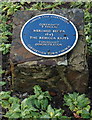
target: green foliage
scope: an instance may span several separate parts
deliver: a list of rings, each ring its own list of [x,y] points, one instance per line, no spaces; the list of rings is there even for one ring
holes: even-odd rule
[[[9,92],[1,91],[0,94],[0,101],[5,99],[9,99],[10,97],[11,92]]]
[[[0,36],[0,51],[4,52],[2,53],[5,54],[9,52],[10,45],[8,40],[8,36],[11,36],[12,35],[10,31],[11,29],[11,24],[6,24],[7,22],[7,16],[6,18],[3,14],[3,16],[0,16],[0,22],[1,20],[0,27],[0,33],[1,31]]]
[[[32,5],[32,7],[28,10],[47,10],[51,9],[51,10],[57,7],[62,4],[64,3],[62,2],[55,2],[54,4],[50,4],[43,2],[39,2],[37,3]]]
[[[85,94],[78,95],[80,94],[75,92],[72,94],[70,94],[64,95],[64,98],[65,104],[63,104],[69,106],[69,109],[74,112],[78,115],[81,115],[82,118],[90,118],[90,111],[89,113],[90,109],[90,101],[85,95]]]
[[[11,22],[10,24],[7,23],[8,19],[8,18],[3,15],[0,15],[0,22],[1,20],[0,27],[0,33],[1,31],[0,36],[0,43],[8,42],[7,39],[8,41],[8,36],[9,36],[13,34],[10,32],[12,26]]]
[[[55,107],[54,109],[50,106],[52,105],[48,105],[46,112],[43,112],[42,110],[42,114],[41,118],[60,118],[58,119],[63,118],[69,118],[67,116],[63,116],[64,110],[60,109],[56,109]]]
[[[88,50],[89,54],[92,54],[92,15],[90,11],[92,7],[92,2],[87,2],[85,5],[85,18],[84,16],[85,22],[85,28],[84,28],[87,44],[88,42]]]
[[[1,69],[3,68],[0,66],[0,78],[5,71]]]
[[[4,52],[3,53],[3,54],[7,54],[9,52],[10,46],[9,36],[13,35],[12,34],[11,32],[12,28],[12,21],[9,19],[11,19],[11,15],[13,14],[21,8],[21,5],[17,4],[19,3],[14,4],[13,2],[1,2],[0,6],[0,10],[2,13],[0,16],[0,51]]]
[[[20,99],[19,99],[15,97],[9,97],[9,99],[8,99],[6,107],[7,107],[9,111],[7,111],[7,112],[4,116],[8,118],[20,118],[21,116],[20,102]],[[4,108],[5,108],[5,107],[4,106]]]
[[[39,88],[41,87],[37,85],[35,86],[34,87],[34,92],[35,94],[28,97],[21,101],[16,97],[11,97],[11,92],[6,92],[2,91],[0,94],[0,103],[2,107],[8,110],[4,116],[4,117],[11,118],[11,119],[14,118],[67,118],[67,117],[62,115],[64,111],[65,110],[60,109],[52,108],[50,104],[49,106],[49,100],[51,100],[51,98],[48,92],[49,91],[42,92],[41,88]]]
[[[6,82],[2,81],[0,81],[0,86],[2,86],[6,84]]]
[[[8,53],[11,46],[11,44],[6,44],[2,43],[1,45],[0,43],[0,51],[4,52],[2,53],[4,54]]]
[[[53,108],[49,102],[50,100],[51,102],[51,97],[48,92],[48,91],[43,92],[41,89],[41,87],[37,85],[35,85],[34,88],[34,95],[29,96],[23,100],[20,100],[19,98],[11,96],[11,92],[7,92],[3,91],[0,93],[0,103],[3,108],[7,109],[6,114],[3,116],[11,119],[18,118],[26,119],[33,118],[37,118],[35,119],[42,118],[47,118],[52,120],[55,119],[63,119],[63,118],[67,120],[67,119],[71,119],[69,117],[65,116],[64,115],[64,110],[60,109]],[[84,95],[86,94],[81,94],[73,92],[75,93],[71,94],[68,94],[64,95],[64,98],[65,104],[63,104],[69,106],[69,108],[72,112],[76,113],[76,115],[80,116],[82,118],[88,118],[92,117],[92,110],[90,113],[90,100]]]
[[[13,2],[2,2],[2,6],[1,4],[2,8],[2,12],[8,12],[6,13],[8,16],[13,14],[21,8],[21,5],[17,4],[19,3],[14,4]]]
[[[45,111],[47,108],[49,101],[50,99],[51,101],[51,98],[48,92],[49,91],[43,92],[42,92],[41,88],[37,85],[34,86],[34,91],[35,95],[32,95],[25,99],[21,102],[21,108],[23,112],[21,113],[23,118],[32,118],[30,117],[35,118],[40,118],[41,114],[40,112],[43,111]]]
[[[71,8],[77,8],[75,7],[81,8],[84,4],[84,2],[80,2],[79,0],[76,2],[71,2]]]

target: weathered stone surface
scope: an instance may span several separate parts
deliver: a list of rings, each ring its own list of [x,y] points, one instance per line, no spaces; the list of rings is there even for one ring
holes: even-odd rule
[[[29,63],[25,63],[27,64],[23,63],[25,64],[19,65],[17,66],[15,70],[15,74],[16,72],[15,76],[14,83],[17,87],[15,87],[15,90],[21,91],[22,92],[29,91],[29,87],[31,91],[32,89],[32,87],[36,84],[38,84],[44,88],[45,86],[45,88],[50,90],[51,89],[59,90],[64,91],[66,91],[65,87],[66,89],[67,87],[67,90],[71,91],[72,89],[70,85],[69,87],[69,83],[66,83],[67,79],[66,80],[65,74],[66,68],[63,66],[59,66],[59,68],[55,66],[42,66],[44,65],[40,66],[36,65],[37,66],[30,66],[29,68]],[[61,87],[62,84],[62,89]]]
[[[79,39],[77,44],[74,50],[69,53],[68,56],[68,62],[71,69],[74,70],[82,72],[84,70],[85,72],[85,67],[87,69],[86,55],[87,49],[86,48],[86,44],[84,40],[84,37],[83,36],[79,36]]]
[[[39,84],[41,86],[46,89],[53,89],[58,90],[62,92],[75,91],[75,90],[79,92],[85,92],[87,86],[88,80],[88,69],[86,59],[86,45],[85,38],[83,34],[83,29],[84,25],[83,20],[83,11],[79,9],[62,9],[64,10],[45,11],[47,12],[41,11],[18,11],[14,16],[13,20],[14,24],[13,29],[13,39],[10,57],[11,61],[11,65],[12,75],[13,76],[12,80],[13,88],[17,91],[26,92],[32,90],[32,88],[35,84]],[[22,44],[20,40],[20,32],[23,25],[27,20],[36,15],[43,14],[45,14],[48,13],[58,14],[66,17],[74,23],[78,30],[79,34],[79,38],[77,44],[73,50],[66,55],[55,58],[45,58],[34,55],[25,49]],[[67,65],[67,61],[68,59],[68,63]]]

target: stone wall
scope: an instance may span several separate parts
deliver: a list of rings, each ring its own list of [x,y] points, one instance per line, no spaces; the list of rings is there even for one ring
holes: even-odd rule
[[[86,45],[83,28],[84,28],[84,21],[83,19],[84,15],[82,10],[80,9],[62,9],[64,10],[44,11],[19,11],[14,15],[13,22],[14,23],[13,28],[13,32],[12,45],[10,57],[11,64],[12,78],[12,86],[15,91],[26,92],[31,91],[33,86],[36,84],[38,84],[42,87],[47,90],[54,90],[62,92],[68,92],[72,91],[85,92],[87,87],[88,81],[88,69],[86,59]],[[21,42],[20,37],[20,32],[22,27],[27,20],[35,16],[36,15],[42,14],[46,14],[47,13],[51,13],[61,15],[67,18],[74,23],[77,28],[79,36],[78,41],[76,45],[72,51],[67,54],[67,55],[54,58],[45,58],[37,56],[31,53],[24,48]]]

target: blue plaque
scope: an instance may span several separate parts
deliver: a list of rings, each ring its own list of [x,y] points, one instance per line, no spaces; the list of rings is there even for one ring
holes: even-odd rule
[[[39,56],[46,57],[55,57],[63,55],[67,53],[71,50],[73,49],[76,44],[78,38],[78,34],[77,30],[75,26],[71,21],[66,18],[59,15],[53,14],[43,14],[36,16],[27,21],[22,28],[21,33],[21,40],[25,48],[32,53]]]

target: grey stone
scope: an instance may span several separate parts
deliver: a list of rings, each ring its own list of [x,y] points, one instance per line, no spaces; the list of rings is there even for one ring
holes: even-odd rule
[[[72,91],[85,92],[87,87],[88,81],[88,68],[86,60],[86,51],[87,53],[86,45],[83,28],[84,28],[84,22],[83,18],[84,14],[82,10],[80,9],[67,9],[57,10],[57,9],[53,11],[18,11],[14,16],[13,20],[14,24],[13,29],[13,39],[10,57],[11,61],[11,69],[13,78],[12,79],[12,86],[15,91],[26,92],[32,91],[32,87],[37,84],[38,84],[42,87],[47,90],[51,90],[53,89],[62,92],[68,92]],[[20,32],[23,25],[27,20],[36,15],[43,14],[47,14],[45,13],[49,13],[58,14],[67,17],[68,19],[74,23],[78,30],[79,36],[78,41],[76,45],[72,51],[67,54],[67,55],[54,58],[45,58],[37,56],[27,51],[23,46],[20,40]]]

